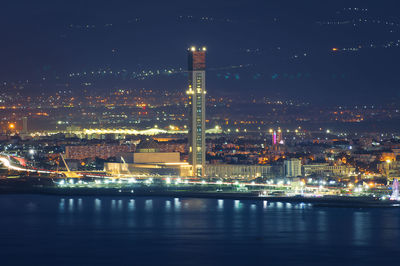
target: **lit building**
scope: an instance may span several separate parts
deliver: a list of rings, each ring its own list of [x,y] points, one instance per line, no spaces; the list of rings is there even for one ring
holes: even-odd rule
[[[22,120],[22,132],[23,134],[27,134],[28,132],[28,119],[27,117],[23,117]]]
[[[305,176],[311,175],[330,176],[330,175],[337,176],[347,176],[355,173],[355,167],[346,165],[330,165],[327,163],[319,163],[317,164],[312,164],[304,165],[303,167]]]
[[[205,171],[205,176],[213,178],[229,178],[238,179],[251,180],[260,177],[271,177],[273,173],[272,172],[272,166],[268,165],[244,165],[222,164],[208,164]]]
[[[197,49],[196,47],[191,47],[188,51],[189,87],[187,93],[188,95],[190,108],[189,113],[189,133],[188,137],[189,141],[189,162],[193,168],[193,175],[200,177],[204,176],[206,150],[205,145],[205,99],[206,95],[205,84],[205,64],[206,48]]]
[[[272,145],[283,144],[284,144],[283,138],[282,135],[282,131],[281,129],[277,129],[279,130],[277,131],[274,130],[272,134]]]
[[[390,179],[396,178],[400,177],[400,161],[392,161],[389,159],[386,161],[382,162],[377,165],[377,168],[381,174],[382,174]]]
[[[286,177],[295,177],[302,176],[302,166],[301,161],[300,159],[292,158],[291,159],[285,160],[284,163],[284,172]]]
[[[115,162],[106,162],[104,166],[107,173],[113,175],[145,176],[189,176],[191,173],[191,166],[186,162],[181,162],[179,152],[160,152],[158,143],[151,139],[147,139],[140,142],[134,153],[127,153],[120,156],[121,162],[113,163]]]
[[[107,159],[111,157],[115,157],[120,154],[129,152],[133,151],[134,146],[124,145],[79,145],[75,146],[65,146],[65,159],[76,159],[80,160],[88,158],[92,158],[99,157],[97,158]]]

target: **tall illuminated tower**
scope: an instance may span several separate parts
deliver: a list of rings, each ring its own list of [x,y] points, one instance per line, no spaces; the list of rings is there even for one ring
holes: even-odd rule
[[[195,46],[188,49],[188,61],[189,83],[189,87],[187,92],[189,101],[189,133],[188,137],[189,141],[189,162],[193,168],[193,175],[200,177],[204,176],[205,168],[206,151],[205,144],[205,99],[206,95],[205,84],[205,64],[206,48],[204,47],[197,49]]]
[[[28,132],[28,118],[26,117],[22,117],[22,133],[27,134]]]

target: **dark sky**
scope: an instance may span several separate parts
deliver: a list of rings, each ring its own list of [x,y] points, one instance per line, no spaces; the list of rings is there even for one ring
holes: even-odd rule
[[[222,93],[249,94],[328,103],[371,103],[399,101],[400,95],[400,6],[399,1],[374,0],[352,1],[297,1],[241,0],[219,1],[215,0],[191,1],[124,1],[120,0],[110,1],[101,0],[91,1],[58,0],[46,1],[15,0],[0,2],[0,80],[7,89],[11,84],[22,83],[27,93],[41,90],[54,91],[67,88],[74,90],[87,89],[95,91],[122,88],[184,89],[186,85],[186,48],[192,45],[206,45],[208,49],[208,69],[207,84],[209,93]],[[165,69],[172,71],[165,75]]]

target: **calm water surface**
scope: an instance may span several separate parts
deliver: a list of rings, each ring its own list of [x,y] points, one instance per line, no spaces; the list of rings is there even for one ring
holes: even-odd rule
[[[0,195],[0,265],[216,265],[374,265],[381,264],[400,265],[400,209],[364,209],[316,208],[305,204],[271,203],[259,201],[249,201],[205,199],[103,197],[67,197],[32,195]]]

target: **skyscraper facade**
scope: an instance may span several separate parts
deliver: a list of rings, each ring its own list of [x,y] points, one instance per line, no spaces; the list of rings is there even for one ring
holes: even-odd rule
[[[205,138],[205,99],[206,95],[205,84],[205,64],[206,48],[204,47],[197,49],[195,46],[188,49],[188,61],[189,83],[189,87],[187,92],[189,101],[189,133],[188,137],[189,141],[189,162],[193,168],[193,176],[203,177],[205,173],[205,161],[206,157]]]

